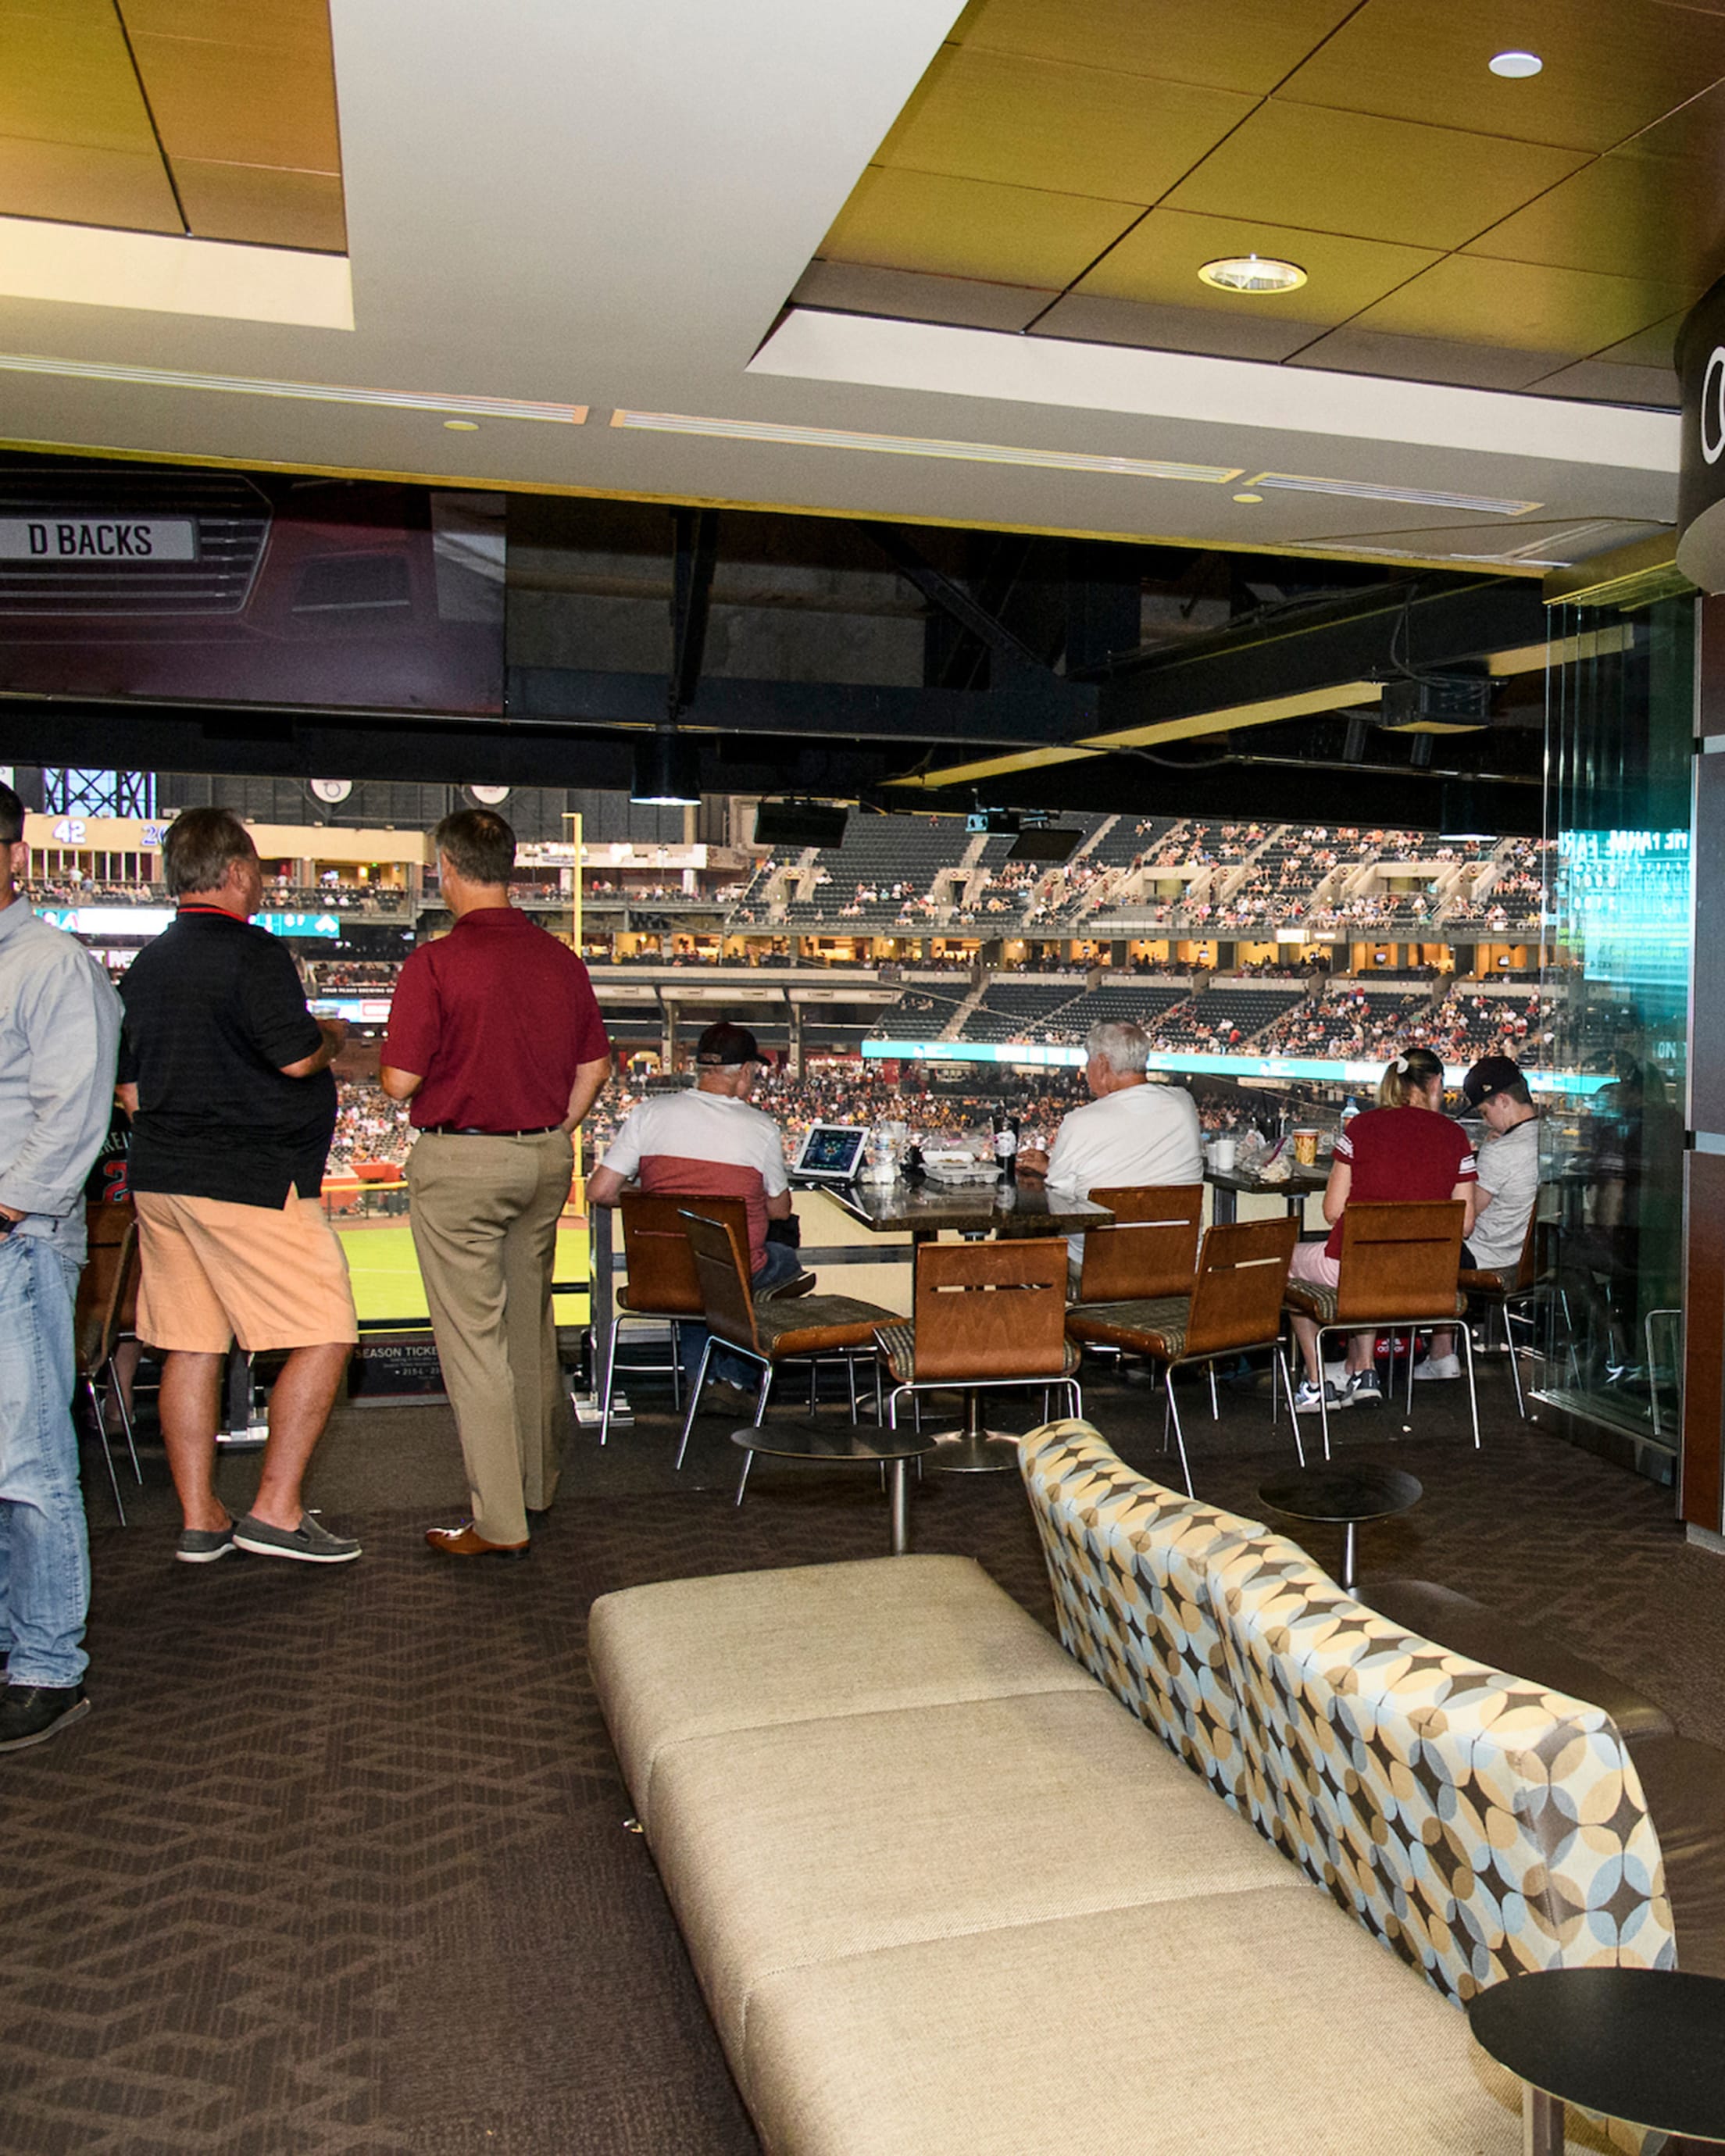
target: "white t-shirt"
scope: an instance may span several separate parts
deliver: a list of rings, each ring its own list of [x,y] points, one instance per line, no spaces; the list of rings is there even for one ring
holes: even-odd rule
[[[1199,1122],[1195,1101],[1183,1089],[1147,1082],[1122,1088],[1070,1111],[1062,1122],[1050,1157],[1046,1181],[1051,1185],[1086,1198],[1095,1187],[1196,1183],[1203,1179],[1204,1167]],[[1081,1263],[1083,1237],[1067,1238],[1073,1263]]]
[[[742,1100],[695,1090],[649,1097],[633,1110],[618,1131],[600,1165],[646,1190],[699,1196],[742,1196],[746,1201],[752,1271],[758,1273],[766,1261],[766,1199],[788,1189],[788,1177],[779,1128],[771,1118]]]
[[[1480,1189],[1491,1193],[1492,1203],[1478,1216],[1467,1244],[1479,1267],[1507,1273],[1519,1265],[1528,1219],[1538,1198],[1539,1182],[1538,1117],[1532,1116],[1507,1132],[1486,1139],[1476,1156]]]

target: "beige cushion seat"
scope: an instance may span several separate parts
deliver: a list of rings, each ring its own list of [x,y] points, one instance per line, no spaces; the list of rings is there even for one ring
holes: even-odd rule
[[[1322,1896],[1270,1887],[942,1938],[793,1969],[762,1981],[752,2001],[742,2067],[742,2088],[769,2148],[812,2156],[1161,2156],[1186,2150],[1232,2156],[1519,2156],[1519,2087],[1471,2046],[1464,2020]],[[1571,2145],[1599,2146],[1584,2127],[1572,2117]]]
[[[589,1647],[602,1707],[639,1817],[651,1824],[655,1765],[665,1746],[718,1732],[1029,1691],[1095,1692],[1093,1680],[970,1558],[928,1554],[665,1582],[599,1598],[590,1610]]]
[[[1082,1692],[1027,1694],[742,1731],[675,1744],[661,1751],[654,1779],[653,1851],[729,2055],[741,2056],[752,1994],[779,1971],[934,1937],[1249,1887],[1305,1892],[1298,1874],[1168,1752],[1149,1743],[1135,1717],[1090,1682]]]

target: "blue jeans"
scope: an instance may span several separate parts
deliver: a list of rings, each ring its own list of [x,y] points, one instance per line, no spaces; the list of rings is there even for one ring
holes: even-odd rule
[[[752,1279],[755,1295],[791,1279],[804,1270],[798,1249],[788,1245],[769,1241],[765,1247],[765,1265]],[[715,1349],[708,1376],[752,1393],[757,1389],[761,1374],[758,1368],[721,1343]],[[701,1359],[709,1337],[708,1327],[698,1322],[684,1321],[680,1323],[680,1358],[685,1380],[692,1385],[700,1369]]]
[[[90,1568],[75,1434],[69,1407],[76,1383],[73,1312],[80,1266],[44,1238],[17,1231],[0,1240],[0,1646],[9,1650],[8,1682],[65,1689],[80,1682],[89,1661],[81,1645],[90,1599]]]

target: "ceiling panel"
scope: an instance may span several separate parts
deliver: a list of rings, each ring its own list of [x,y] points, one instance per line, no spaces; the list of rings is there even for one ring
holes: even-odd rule
[[[1473,342],[1583,357],[1656,323],[1697,294],[1676,285],[1457,254],[1447,258],[1361,315],[1358,326],[1399,335],[1455,337]]]
[[[1635,404],[1673,410],[1680,408],[1681,395],[1677,377],[1672,369],[1608,362],[1596,357],[1580,361],[1532,385],[1534,393],[1610,403]]]
[[[823,309],[1005,331],[1021,331],[1041,312],[1056,295],[1051,290],[982,282],[973,279],[928,275],[855,264],[823,260],[811,264],[790,296],[795,304]]]
[[[1199,8],[1188,0],[975,0],[950,35],[973,49],[1013,53],[1255,95],[1266,94],[1347,16],[1358,0],[1230,0],[1226,7]]]
[[[1640,331],[1635,336],[1594,353],[1594,357],[1630,365],[1657,367],[1669,371],[1675,367],[1675,341],[1687,312],[1684,309]]]
[[[1259,109],[1168,197],[1168,207],[1439,249],[1460,246],[1576,169],[1584,161],[1582,153],[1395,120],[1271,100]]]
[[[890,167],[1148,203],[1167,190],[1252,109],[1253,100],[1243,95],[1009,54],[948,46],[929,72],[880,151],[877,162]]]
[[[1646,0],[1368,0],[1277,93],[1286,99],[1598,152],[1645,127],[1725,74],[1725,19],[1704,14],[1677,15]],[[1506,48],[1532,50],[1546,63],[1538,76],[1513,81],[1491,74],[1486,62]]]
[[[1349,324],[1321,336],[1290,358],[1289,364],[1403,379],[1508,391],[1522,390],[1563,362],[1565,356],[1515,350],[1506,346],[1468,343],[1457,339],[1394,336]]]
[[[183,157],[333,173],[341,169],[332,61],[328,49],[319,54],[190,38],[136,34],[132,41],[138,70],[165,150],[171,161]]]
[[[870,167],[821,246],[823,258],[947,275],[1060,290],[1073,280],[1141,213],[1137,204],[924,173]]]
[[[149,114],[136,82],[120,23],[107,0],[65,0],[52,8],[0,7],[0,135],[91,146],[122,153],[154,153]]]
[[[1312,324],[1266,313],[1255,316],[1088,295],[1086,287],[1060,299],[1037,321],[1031,334],[1269,362],[1282,360],[1309,341],[1315,333]]]
[[[0,136],[0,215],[178,234],[185,228],[159,155],[152,146],[147,152],[129,152]]]
[[[1245,320],[1276,318],[1292,324],[1333,325],[1375,301],[1441,258],[1434,250],[1155,208],[1082,279],[1078,290],[1086,294],[1218,311]],[[1256,295],[1219,291],[1200,282],[1200,266],[1217,258],[1254,253],[1290,259],[1307,271],[1308,284],[1289,293]]]
[[[174,160],[173,171],[187,228],[198,237],[331,253],[345,252],[346,237],[341,179],[336,175],[181,158]]]
[[[1636,275],[1652,264],[1674,281],[1702,290],[1725,264],[1725,167],[1620,152],[1591,163],[1474,241],[1468,254],[1621,275]]]
[[[131,35],[187,38],[326,55],[331,47],[327,0],[115,0]]]

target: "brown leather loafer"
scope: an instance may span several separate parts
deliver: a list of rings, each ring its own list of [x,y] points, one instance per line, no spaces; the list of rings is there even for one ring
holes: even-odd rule
[[[507,1545],[494,1543],[479,1536],[470,1522],[459,1527],[434,1527],[425,1531],[425,1540],[429,1547],[450,1557],[466,1558],[489,1557],[524,1559],[529,1553],[530,1544],[526,1542]]]

